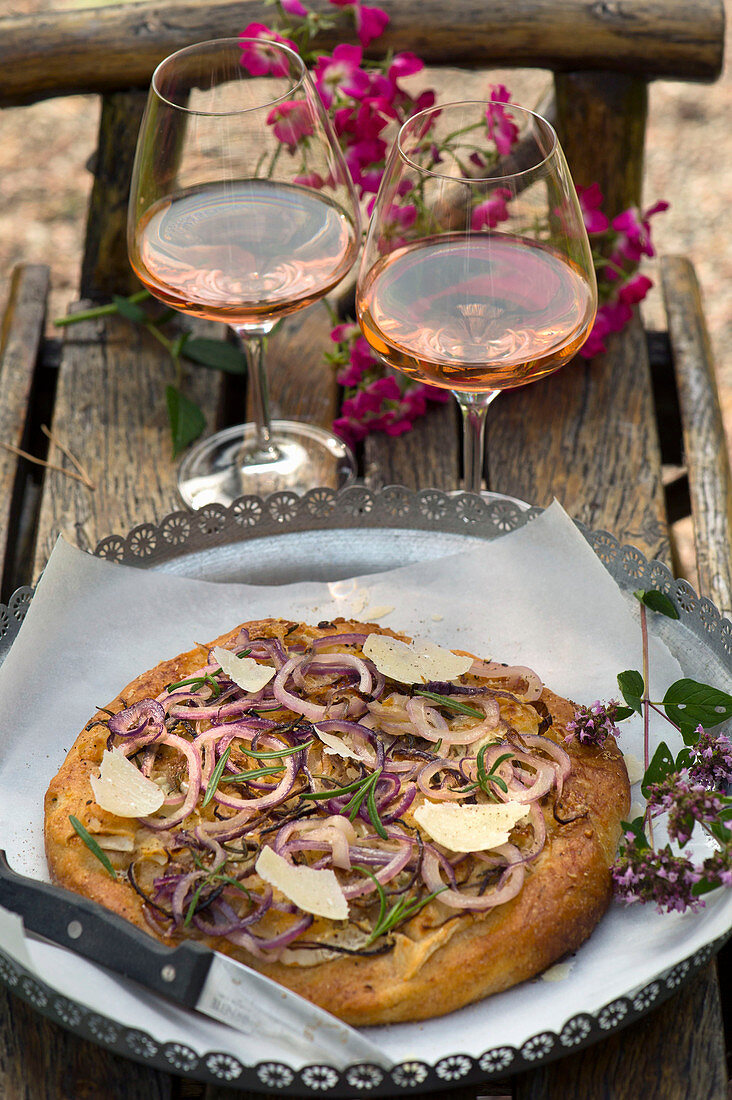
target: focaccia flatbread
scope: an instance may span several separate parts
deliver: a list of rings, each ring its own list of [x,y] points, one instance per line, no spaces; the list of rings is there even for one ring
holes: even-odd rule
[[[379,1024],[435,1017],[532,977],[584,942],[604,912],[611,897],[610,868],[629,801],[627,770],[612,737],[599,749],[564,740],[575,707],[543,686],[530,670],[509,668],[467,656],[465,672],[415,685],[385,674],[362,651],[370,635],[399,637],[379,626],[342,620],[312,627],[282,619],[247,623],[140,675],[84,727],[45,796],[45,834],[48,865],[54,881],[102,903],[170,945],[191,936],[248,964],[354,1025]],[[94,789],[105,749],[133,763],[147,795],[162,792],[164,805],[147,815],[123,816],[96,803],[132,796],[109,779]],[[268,685],[251,689],[252,662],[273,669]],[[441,658],[422,655],[425,670],[439,670]],[[95,842],[113,867],[114,879],[92,849]],[[217,645],[231,651],[237,666],[212,652]]]

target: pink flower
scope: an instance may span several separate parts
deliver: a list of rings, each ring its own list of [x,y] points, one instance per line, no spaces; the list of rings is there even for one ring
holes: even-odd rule
[[[312,115],[306,101],[285,101],[274,107],[267,117],[267,123],[272,126],[275,136],[292,151],[300,141],[309,136],[314,132]]]
[[[508,219],[509,215],[506,201],[511,199],[511,192],[505,188],[498,188],[483,202],[473,209],[471,217],[471,229],[480,230],[486,227],[490,229],[495,228],[499,223]]]
[[[585,226],[588,233],[601,233],[607,230],[609,226],[609,221],[607,217],[600,209],[604,199],[597,182],[588,187],[577,186],[576,189]]]
[[[404,52],[394,55],[387,74],[389,79],[395,83],[398,79],[418,73],[424,68],[424,62],[414,54],[410,52]]]
[[[383,9],[364,6],[360,0],[330,0],[332,5],[343,8],[353,8],[356,28],[361,45],[365,46],[382,34],[389,21],[389,16]]]
[[[604,313],[604,307],[599,307],[593,327],[587,339],[578,353],[584,358],[589,359],[606,352],[607,348],[605,342],[605,337],[611,333],[611,327]]]
[[[278,50],[274,50],[267,44],[273,42],[283,44],[296,51],[296,47],[293,42],[282,37],[263,24],[250,23],[240,35],[240,39],[257,39],[256,43],[242,42],[242,52],[241,63],[251,75],[256,76],[271,74],[277,76],[285,76],[289,73],[290,60]]]
[[[628,305],[636,304],[644,299],[649,290],[653,285],[652,280],[645,276],[640,274],[636,274],[619,289],[618,296],[620,301]]]
[[[658,202],[641,214],[637,208],[630,208],[615,217],[612,222],[612,228],[619,234],[610,258],[611,264],[620,267],[627,265],[634,267],[639,264],[643,256],[651,257],[656,254],[651,241],[650,218],[654,215],[667,209],[669,205],[667,202]],[[621,276],[611,265],[603,274],[610,281],[616,280]]]
[[[519,131],[509,114],[501,104],[510,102],[510,93],[504,85],[491,86],[491,101],[486,110],[486,118],[489,137],[493,140],[500,155],[505,156],[510,152],[518,137]]]
[[[315,81],[322,100],[326,107],[331,107],[335,93],[339,91],[355,98],[360,98],[368,89],[370,82],[369,75],[359,68],[362,58],[362,48],[341,43],[336,46],[331,57],[322,55],[318,57],[315,73]]]
[[[303,18],[307,17],[308,11],[299,0],[280,0],[282,8],[285,13],[296,17]]]

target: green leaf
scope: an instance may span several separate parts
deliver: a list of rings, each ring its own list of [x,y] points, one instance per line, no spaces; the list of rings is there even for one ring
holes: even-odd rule
[[[642,793],[646,798],[651,784],[663,781],[668,775],[675,771],[675,762],[666,742],[661,742],[657,747],[649,766],[645,773],[641,786]]]
[[[714,726],[732,717],[732,696],[719,690],[691,679],[685,678],[674,682],[668,689],[662,701],[666,714],[671,721],[684,728],[682,733],[700,725],[706,728]],[[686,743],[692,743],[684,736]]]
[[[688,747],[686,747],[680,751],[676,758],[675,765],[675,770],[680,771],[688,767],[691,762],[691,755]]]
[[[205,428],[205,418],[199,407],[174,386],[168,385],[166,389],[166,400],[171,431],[174,458],[178,456],[186,447],[201,435]]]
[[[617,722],[622,721],[630,717],[636,711],[630,707],[622,707],[618,706],[616,710],[615,719]]]
[[[649,849],[650,845],[644,831],[644,816],[639,816],[631,822],[621,821],[621,827],[624,833],[631,833],[635,837],[636,845],[639,849]]]
[[[76,832],[93,855],[101,862],[112,878],[116,880],[116,873],[114,868],[109,859],[97,842],[88,832],[79,820],[74,815],[69,815],[69,821]]]
[[[639,590],[635,591],[634,594],[638,600],[651,610],[657,612],[675,620],[679,620],[679,614],[675,606],[669,597],[663,593],[656,590],[652,589],[647,591]]]
[[[644,683],[642,675],[638,671],[628,670],[617,675],[617,680],[619,688],[627,705],[633,712],[642,713],[641,698],[644,692]]]
[[[113,296],[113,301],[120,315],[133,323],[144,324],[148,319],[147,315],[142,308],[128,299],[120,296]]]
[[[242,350],[226,341],[202,338],[189,338],[182,350],[185,357],[205,367],[219,370],[234,374],[245,374],[247,369],[247,362],[246,357]]]

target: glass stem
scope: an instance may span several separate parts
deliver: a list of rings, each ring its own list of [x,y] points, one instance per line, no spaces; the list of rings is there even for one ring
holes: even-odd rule
[[[500,391],[492,391],[477,393],[454,392],[461,410],[463,422],[463,458],[464,488],[466,492],[480,494],[482,485],[485,444],[485,429],[487,409]]]
[[[265,338],[269,330],[253,332],[247,328],[234,326],[235,330],[245,351],[248,368],[248,390],[252,421],[256,433],[254,444],[246,449],[246,462],[253,463],[274,461],[280,457],[280,453],[273,440],[267,379],[265,369]]]

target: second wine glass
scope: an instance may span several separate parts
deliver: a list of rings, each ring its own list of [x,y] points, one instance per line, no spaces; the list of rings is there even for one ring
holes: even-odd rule
[[[481,492],[486,409],[501,390],[520,386],[558,369],[574,355],[589,334],[596,313],[597,293],[593,261],[577,197],[557,136],[550,124],[531,111],[506,103],[469,101],[432,108],[414,116],[403,125],[391,152],[374,207],[360,267],[356,301],[358,319],[367,341],[384,362],[417,380],[454,391],[464,418],[464,489]]]
[[[255,423],[221,430],[191,450],[180,465],[178,487],[185,502],[195,508],[215,501],[228,504],[241,494],[290,490],[300,493],[319,485],[339,486],[352,478],[355,466],[352,454],[339,438],[312,424],[270,421],[264,360],[264,340],[280,318],[323,297],[345,276],[356,258],[360,239],[359,209],[354,187],[319,97],[300,56],[283,44],[255,39],[235,38],[202,43],[180,50],[160,64],[153,75],[132,178],[128,228],[129,254],[136,274],[153,295],[184,313],[229,324],[243,341],[249,362],[248,383]]]

